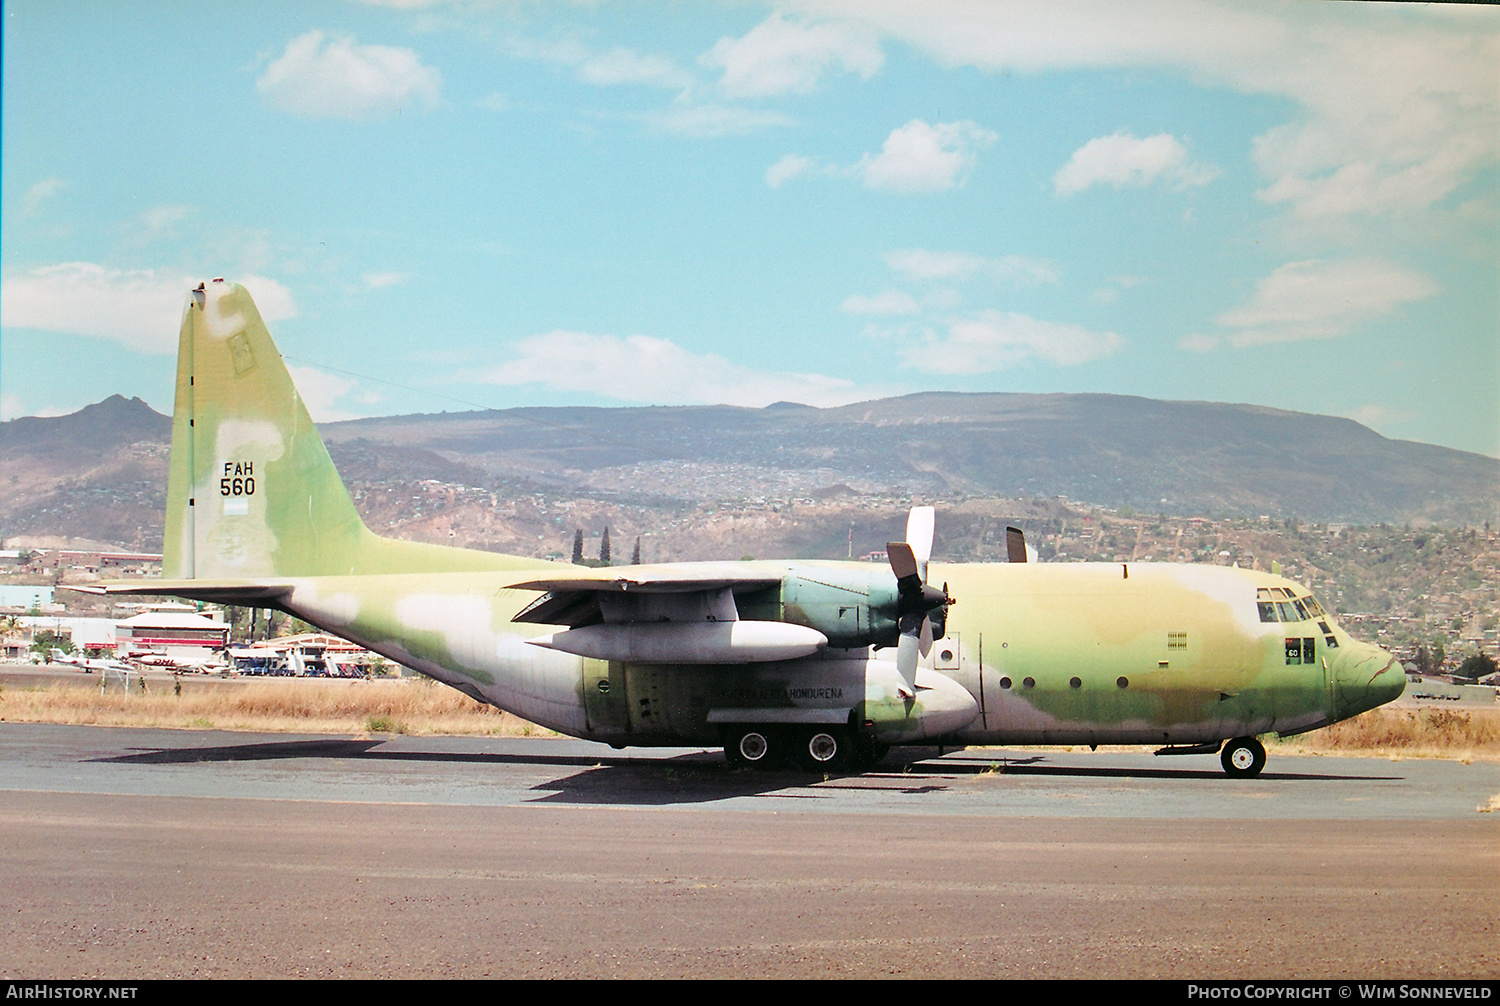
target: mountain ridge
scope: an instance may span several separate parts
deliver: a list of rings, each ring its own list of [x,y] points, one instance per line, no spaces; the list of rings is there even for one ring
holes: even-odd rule
[[[1351,419],[1246,404],[1160,400],[1127,395],[923,392],[825,409],[785,402],[759,409],[729,406],[541,407],[380,417],[321,424],[322,436],[358,499],[385,499],[390,521],[402,505],[391,487],[421,480],[484,490],[495,505],[533,491],[672,509],[705,505],[730,507],[817,496],[834,487],[847,494],[954,502],[960,499],[1064,497],[1092,505],[1176,514],[1263,514],[1323,522],[1477,524],[1500,516],[1500,459],[1382,436]],[[159,539],[171,421],[140,400],[116,395],[64,417],[24,417],[0,425],[0,530],[5,534],[63,532],[146,548]]]

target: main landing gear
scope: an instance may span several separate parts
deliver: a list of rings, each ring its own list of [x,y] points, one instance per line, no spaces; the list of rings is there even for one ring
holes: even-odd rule
[[[809,726],[742,724],[726,728],[723,734],[725,756],[732,767],[775,768],[790,760],[802,769],[817,772],[841,771],[853,767],[869,767],[884,757],[889,749],[854,733],[849,727],[836,725],[813,725]]]
[[[1220,755],[1223,768],[1226,774],[1235,777],[1254,777],[1261,772],[1266,762],[1266,753],[1264,747],[1253,737],[1242,737],[1229,740],[1224,746]]]

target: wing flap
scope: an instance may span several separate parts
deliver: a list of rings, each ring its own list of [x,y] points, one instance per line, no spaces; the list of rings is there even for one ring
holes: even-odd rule
[[[575,591],[550,591],[542,595],[513,617],[511,621],[576,627],[601,621],[602,617],[597,594],[591,591]]]
[[[613,592],[631,591],[673,593],[709,591],[730,588],[740,592],[778,584],[783,574],[782,570],[747,569],[745,563],[719,563],[705,562],[654,566],[634,566],[592,569],[581,568],[565,574],[513,582],[510,587],[559,593],[564,591]]]
[[[512,621],[577,628],[605,621],[679,621],[703,607],[704,616],[719,620],[734,620],[732,595],[779,585],[783,573],[762,569],[747,570],[742,563],[697,563],[674,566],[638,566],[579,570],[562,575],[508,583],[509,588],[546,592],[513,617]],[[646,595],[663,599],[658,603],[629,603],[646,601]]]

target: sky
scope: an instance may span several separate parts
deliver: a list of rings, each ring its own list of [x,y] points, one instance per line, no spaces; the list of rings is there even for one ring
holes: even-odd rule
[[[1500,455],[1500,8],[1459,4],[814,0],[777,3],[406,0],[250,4],[225,0],[5,0],[0,268],[0,415],[62,415],[118,392],[170,413],[177,328],[187,290],[215,276],[244,283],[267,320],[316,420],[538,405],[841,404],[920,391],[1088,392],[1245,403],[1352,418],[1387,436]]]

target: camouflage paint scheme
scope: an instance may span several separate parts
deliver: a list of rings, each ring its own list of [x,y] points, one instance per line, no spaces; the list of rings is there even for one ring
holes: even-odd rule
[[[732,747],[746,723],[782,739],[829,727],[873,754],[898,743],[1125,743],[1189,745],[1315,729],[1393,700],[1404,688],[1403,670],[1388,653],[1353,639],[1316,607],[1295,621],[1263,621],[1256,592],[1277,588],[1304,599],[1309,591],[1271,573],[1209,566],[1162,564],[931,564],[928,580],[947,583],[954,598],[944,636],[922,650],[914,690],[905,689],[895,664],[897,580],[889,569],[864,563],[785,561],[665,564],[592,570],[531,559],[379,538],[364,527],[248,293],[217,279],[188,297],[181,327],[163,581],[108,584],[108,592],[152,593],[279,608],[493,705],[565,734],[625,745],[705,744]],[[656,664],[582,657],[526,642],[559,627],[513,621],[539,598],[589,599],[657,594],[668,607],[733,596],[740,618],[812,626],[829,640],[819,652],[795,660]]]

